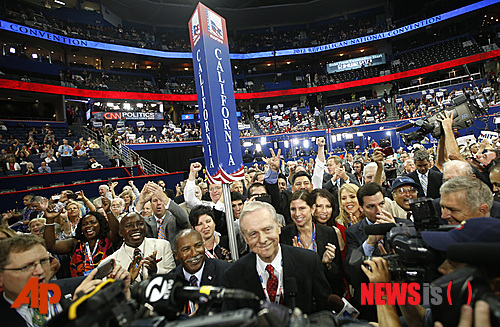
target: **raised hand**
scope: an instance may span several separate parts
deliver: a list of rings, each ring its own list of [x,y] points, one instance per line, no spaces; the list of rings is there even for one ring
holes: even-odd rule
[[[281,153],[281,149],[280,148],[276,154],[275,153],[273,149],[270,149],[271,157],[269,158],[263,158],[263,161],[267,163],[269,165],[270,169],[276,172],[279,172],[280,165],[281,161],[280,157]]]

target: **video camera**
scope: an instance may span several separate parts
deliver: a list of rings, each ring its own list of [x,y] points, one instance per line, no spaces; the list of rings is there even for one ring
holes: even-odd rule
[[[132,290],[132,300],[126,301],[123,291],[124,281],[108,280],[99,285],[92,293],[83,296],[75,302],[67,309],[48,322],[49,327],[147,327],[231,327],[241,326],[256,327],[260,326],[271,327],[296,326],[327,327],[345,326],[358,327],[369,327],[368,323],[339,319],[330,311],[323,311],[306,316],[299,308],[290,309],[284,306],[262,301],[254,294],[243,290],[228,289],[212,286],[193,287],[188,285],[184,279],[167,275],[157,275],[150,280],[145,280],[134,286]],[[200,307],[217,303],[223,300],[238,300],[248,300],[256,302],[254,307],[207,315],[202,315],[199,308],[195,317],[182,316],[183,320],[178,318],[188,300],[197,303]]]
[[[420,142],[430,133],[432,137],[439,139],[442,134],[442,128],[441,124],[437,119],[438,116],[445,111],[453,111],[453,129],[463,129],[472,126],[476,117],[483,115],[487,115],[489,106],[486,97],[481,93],[475,94],[474,99],[468,99],[465,94],[458,96],[452,100],[452,106],[436,111],[431,117],[417,120],[416,122],[411,122],[395,129],[397,133],[412,127],[419,127],[418,130],[408,133],[400,133],[401,137],[405,145],[408,146],[413,142]]]
[[[497,281],[500,275],[500,268],[498,264],[500,249],[500,243],[458,243],[449,245],[446,252],[449,260],[467,263],[468,265],[458,269],[433,281],[430,286],[440,287],[447,290],[449,297],[452,301],[453,306],[447,301],[443,301],[440,305],[432,304],[432,314],[434,321],[440,321],[446,326],[457,326],[460,315],[460,311],[463,304],[470,304],[473,308],[476,301],[481,300],[487,302],[489,306],[491,326],[500,326],[500,302],[492,289],[492,285],[497,285]]]
[[[388,261],[388,268],[391,275],[391,280],[402,282],[419,282],[417,283],[430,282],[440,276],[437,269],[444,259],[443,254],[427,246],[421,237],[420,232],[426,230],[440,230],[439,223],[433,204],[432,198],[418,198],[409,200],[414,219],[414,223],[382,224],[376,224],[368,226],[364,229],[367,235],[386,235],[385,242],[394,252],[394,253],[381,256]],[[365,260],[369,260],[372,258],[365,256],[360,250],[354,250],[350,258],[349,264],[359,269]]]

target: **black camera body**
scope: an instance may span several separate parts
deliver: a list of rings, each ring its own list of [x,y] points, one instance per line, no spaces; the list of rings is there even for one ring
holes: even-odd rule
[[[386,234],[385,241],[394,252],[394,253],[382,256],[388,261],[388,268],[391,275],[391,280],[402,282],[416,282],[420,283],[429,282],[440,276],[437,269],[444,259],[443,254],[427,246],[421,237],[420,232],[426,230],[436,230],[440,229],[438,219],[433,204],[433,200],[429,198],[419,198],[409,200],[414,219],[414,223],[392,225]],[[372,257],[367,257],[360,251],[355,250],[352,254],[350,259],[349,264],[360,268],[361,264],[366,260],[370,260]]]
[[[408,133],[400,133],[401,137],[405,145],[408,146],[413,142],[419,142],[424,139],[429,132],[433,138],[439,139],[442,134],[442,128],[441,124],[437,119],[438,116],[445,111],[453,111],[453,129],[463,129],[472,126],[476,117],[488,113],[489,104],[483,93],[475,94],[475,99],[468,99],[465,95],[461,95],[453,99],[453,104],[452,106],[435,112],[431,117],[424,119],[420,119],[408,126],[408,128],[413,127],[419,127],[418,130]]]

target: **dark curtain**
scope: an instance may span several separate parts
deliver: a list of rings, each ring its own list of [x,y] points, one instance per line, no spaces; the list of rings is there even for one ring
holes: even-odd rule
[[[153,163],[164,169],[169,172],[185,171],[189,173],[190,159],[195,158],[203,157],[202,146],[192,146],[190,147],[180,147],[164,149],[151,150],[147,150],[137,151],[139,155],[147,159]]]

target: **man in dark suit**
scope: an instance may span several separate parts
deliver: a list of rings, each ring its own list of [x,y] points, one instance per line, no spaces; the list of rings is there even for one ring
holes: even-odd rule
[[[276,212],[272,206],[264,202],[254,201],[247,204],[240,215],[240,227],[243,235],[252,252],[243,257],[226,270],[224,278],[224,286],[230,288],[241,289],[253,292],[260,298],[269,302],[284,305],[290,307],[299,307],[305,314],[327,309],[327,300],[331,290],[325,276],[322,264],[317,254],[308,250],[279,244],[279,236],[280,232]],[[257,303],[246,301],[229,301],[224,303],[224,307],[229,310],[247,307],[256,307]]]
[[[359,183],[357,179],[353,174],[347,173],[345,167],[342,166],[342,159],[338,156],[329,156],[326,162],[326,166],[328,170],[328,173],[324,175],[323,182],[323,188],[326,189],[332,193],[334,189],[338,190],[343,184],[347,183],[351,183],[355,184],[359,186]]]
[[[114,154],[112,159],[109,159],[110,163],[110,167],[120,167],[124,166],[124,165],[123,161],[119,158],[117,154]]]
[[[383,245],[383,239],[384,235],[367,235],[364,227],[375,224],[403,222],[411,223],[411,221],[405,219],[393,218],[391,214],[386,210],[384,197],[381,186],[373,182],[362,185],[358,191],[357,196],[361,211],[367,216],[362,220],[346,229],[345,233],[346,243],[346,250],[345,265],[347,276],[350,280],[350,284],[354,287],[355,291],[354,295],[355,307],[359,309],[362,318],[372,321],[376,321],[376,307],[372,306],[361,306],[360,284],[367,281],[365,274],[360,269],[349,264],[349,262],[354,250],[359,250],[366,256],[373,256],[382,255],[379,247]]]
[[[215,259],[206,258],[204,245],[202,237],[200,233],[193,229],[186,229],[179,232],[175,238],[174,243],[174,256],[181,263],[168,274],[169,277],[176,275],[184,279],[192,286],[200,287],[208,285],[215,286],[222,286],[223,273],[231,264],[226,261]]]
[[[147,182],[144,186],[140,194],[136,207],[136,211],[141,212],[146,202],[151,201],[151,204],[153,211],[152,215],[144,218],[146,223],[146,237],[149,237],[165,239],[169,241],[171,246],[174,247],[174,239],[178,232],[190,226],[187,213],[177,204],[166,195],[162,190],[160,186],[153,182]]]
[[[440,197],[439,193],[439,189],[442,184],[442,173],[430,169],[429,156],[428,152],[425,150],[417,150],[414,155],[414,159],[416,167],[416,170],[406,176],[411,178],[419,185],[417,197],[429,197],[435,199]]]

